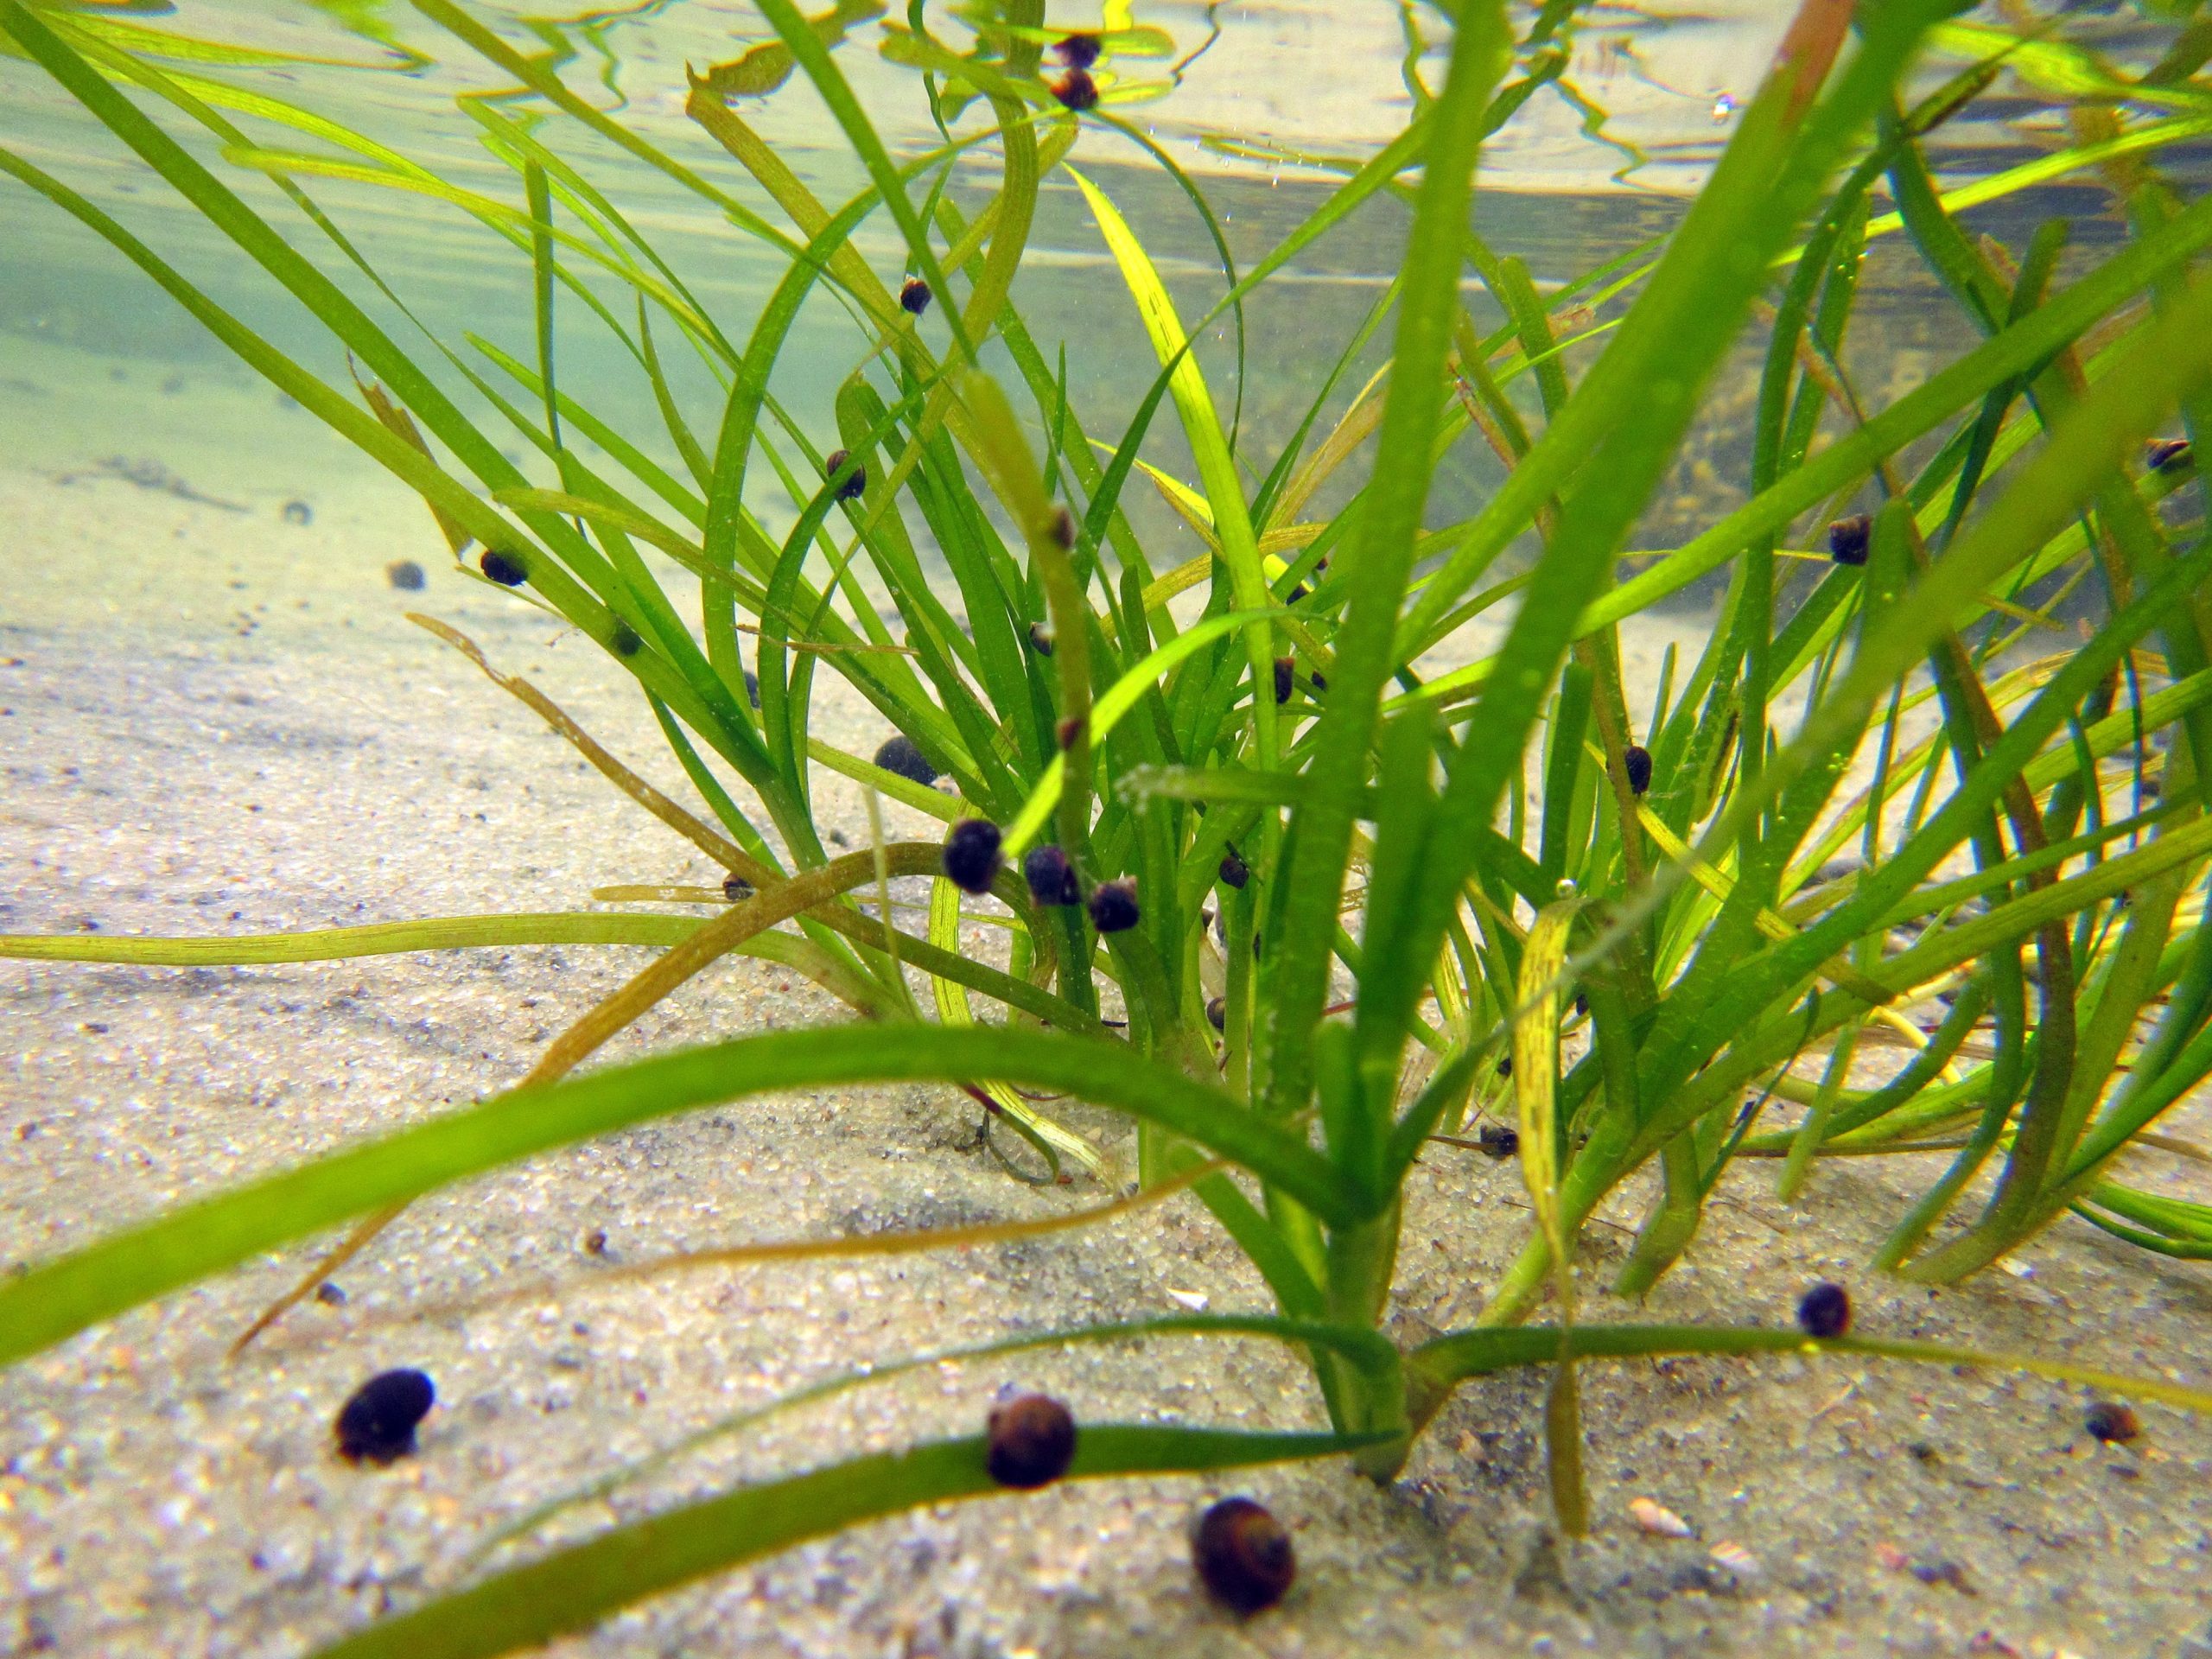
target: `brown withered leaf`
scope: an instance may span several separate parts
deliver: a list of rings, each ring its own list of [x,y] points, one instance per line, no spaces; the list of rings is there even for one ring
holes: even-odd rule
[[[354,382],[378,422],[427,459],[435,460],[405,407],[399,404],[378,382],[362,380],[356,371]],[[457,556],[474,540],[472,535],[439,505],[425,500],[452,552]]]
[[[796,64],[790,48],[779,40],[758,45],[731,62],[712,66],[703,76],[685,67],[692,91],[725,100],[736,97],[764,95],[776,91],[788,79]],[[826,48],[838,45],[848,29],[880,16],[885,9],[879,0],[842,0],[830,10],[808,21]]]

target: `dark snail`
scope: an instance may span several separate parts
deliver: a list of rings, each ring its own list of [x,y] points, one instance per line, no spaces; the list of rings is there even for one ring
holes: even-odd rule
[[[1001,865],[1001,836],[999,827],[988,820],[969,818],[954,825],[945,842],[942,859],[943,873],[958,887],[969,893],[979,894],[988,892]]]
[[[1192,1535],[1193,1560],[1201,1580],[1216,1598],[1239,1614],[1249,1616],[1277,1604],[1290,1588],[1296,1573],[1294,1549],[1289,1534],[1262,1505],[1242,1497],[1225,1499],[1206,1510]]]
[[[416,1429],[435,1402],[435,1390],[430,1377],[418,1370],[399,1369],[384,1371],[368,1380],[346,1402],[336,1418],[334,1431],[339,1454],[349,1461],[385,1465],[416,1451]]]
[[[1851,1323],[1851,1308],[1848,1295],[1844,1287],[1831,1281],[1821,1281],[1807,1291],[1800,1300],[1796,1311],[1797,1322],[1805,1333],[1817,1339],[1832,1338],[1845,1334]]]
[[[1078,1431],[1071,1413],[1062,1402],[1039,1394],[1021,1395],[991,1409],[987,1422],[986,1466],[993,1479],[1007,1487],[1027,1490],[1047,1485],[1066,1473],[1075,1452]]]

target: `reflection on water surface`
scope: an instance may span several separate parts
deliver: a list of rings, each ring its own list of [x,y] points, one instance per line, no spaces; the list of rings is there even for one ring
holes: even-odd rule
[[[1340,175],[1327,162],[1363,158],[1395,134],[1441,79],[1439,16],[1414,4],[1107,0],[1102,9],[1050,7],[1051,25],[1116,30],[1098,73],[1108,120],[1087,121],[1071,159],[1106,188],[1140,231],[1179,299],[1201,309],[1222,290],[1222,253],[1246,269],[1311,213]],[[283,99],[391,148],[369,158],[513,207],[520,196],[515,170],[486,148],[490,120],[521,119],[583,171],[741,338],[784,264],[691,189],[561,116],[419,7],[365,0],[182,0],[77,9],[126,48],[158,49],[180,84],[227,90],[226,111],[252,143],[360,164],[327,135],[257,118],[253,98]],[[1477,223],[1493,247],[1523,259],[1548,289],[1665,232],[1726,141],[1792,8],[1773,0],[1661,0],[1638,6],[1597,3],[1516,68],[1538,85],[1484,152]],[[495,41],[553,68],[569,90],[779,225],[777,209],[683,113],[687,71],[733,61],[772,37],[755,9],[735,0],[658,0],[566,15],[512,5],[470,4]],[[1200,342],[1211,378],[1265,448],[1289,436],[1329,369],[1313,342],[1351,339],[1385,289],[1403,242],[1404,207],[1384,196],[1305,252],[1245,307],[1242,360],[1229,319]],[[0,59],[0,140],[105,205],[270,338],[331,369],[328,345],[223,239],[30,64]],[[192,321],[75,223],[12,184],[0,184],[0,328],[97,351],[213,365],[220,355]],[[471,332],[528,357],[528,265],[512,244],[441,196],[318,175],[312,193],[427,326],[451,342]],[[1084,202],[1064,174],[1046,180],[1016,296],[1039,340],[1063,340],[1100,422],[1122,419],[1151,377],[1150,352]],[[1875,243],[1861,309],[1885,321],[1853,341],[1868,385],[1888,391],[1968,337],[1960,315],[1894,241]],[[2010,75],[1935,137],[1930,159],[1949,187],[1990,179],[2066,144],[2065,114],[2026,72]],[[941,143],[925,77],[881,50],[906,14],[848,0],[836,60],[895,156],[917,157]],[[864,175],[814,89],[802,75],[740,106],[795,171],[833,202],[861,188]],[[581,305],[559,312],[564,378],[623,429],[652,434],[661,425],[636,366]],[[778,369],[778,391],[801,421],[827,418],[829,392],[863,350],[847,315],[824,298],[811,301]],[[2015,244],[2044,215],[2074,217],[2077,245],[2114,233],[2096,175],[2084,171],[1978,210],[1968,222]],[[372,308],[389,307],[256,170],[237,165],[188,121],[172,128]],[[1740,467],[1726,389],[1669,500],[1684,520],[1728,499]],[[2069,27],[2117,63],[2141,64],[2159,48],[2156,35],[2119,10]],[[997,155],[988,143],[965,152],[947,181],[951,200],[973,208],[997,182]],[[1983,51],[1971,31],[1986,8],[1941,41],[1922,76],[1931,87]],[[1452,511],[1491,484],[1478,453],[1447,466],[1440,510]],[[855,238],[870,262],[895,273],[906,260],[895,228],[880,213]],[[1185,170],[1212,206],[1210,226],[1141,145],[1149,143]],[[931,4],[923,15],[950,48],[969,50],[976,35],[955,10]],[[718,393],[696,360],[671,365],[678,393],[706,403]],[[983,131],[988,109],[938,110],[956,138]],[[1381,359],[1373,343],[1344,372],[1340,401]],[[0,422],[33,421],[29,399],[1,397]],[[2187,143],[2162,153],[2185,176],[2197,162]],[[2191,105],[2129,116],[2204,122]],[[1154,429],[1163,465],[1179,460],[1165,426]],[[211,447],[256,436],[210,428]]]

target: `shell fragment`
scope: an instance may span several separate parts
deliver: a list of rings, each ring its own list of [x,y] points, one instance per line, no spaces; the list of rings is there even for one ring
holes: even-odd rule
[[[1651,1535],[1678,1539],[1694,1537],[1694,1529],[1676,1513],[1650,1497],[1640,1497],[1631,1500],[1628,1506],[1630,1515],[1640,1529]]]
[[[1710,1558],[1716,1566],[1740,1579],[1751,1579],[1761,1573],[1761,1565],[1756,1555],[1742,1544],[1729,1541],[1722,1541],[1713,1547],[1709,1552]]]

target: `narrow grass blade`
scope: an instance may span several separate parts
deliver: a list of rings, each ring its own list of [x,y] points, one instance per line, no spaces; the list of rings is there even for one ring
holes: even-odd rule
[[[1003,1082],[987,1080],[979,1084],[1003,1116],[1052,1149],[1051,1155],[1065,1154],[1083,1166],[1096,1180],[1109,1181],[1109,1162],[1094,1145],[1032,1106]],[[963,950],[960,936],[961,889],[940,874],[932,880],[930,921],[930,941],[950,955]],[[949,1027],[971,1027],[976,1024],[965,986],[933,975],[929,981],[941,1021]]]
[[[1091,745],[1096,747],[1161,679],[1180,663],[1224,634],[1265,619],[1268,613],[1236,611],[1217,615],[1196,625],[1156,649],[1122,676],[1091,705],[1090,715]],[[1018,814],[1004,832],[1004,843],[1009,855],[1024,850],[1051,819],[1064,786],[1065,761],[1056,754]]]
[[[757,1407],[736,1412],[683,1436],[672,1444],[563,1493],[502,1526],[470,1552],[468,1565],[481,1562],[500,1548],[537,1531],[548,1521],[583,1503],[594,1503],[668,1466],[679,1458],[797,1409],[922,1369],[1059,1346],[1077,1346],[1166,1336],[1249,1337],[1308,1346],[1342,1356],[1365,1373],[1381,1378],[1402,1368],[1397,1351],[1376,1332],[1301,1318],[1284,1319],[1244,1315],[1179,1315],[1154,1319],[1098,1324],[1022,1334],[998,1340],[925,1351],[830,1376]],[[1161,1189],[1123,1201],[1130,1205],[1149,1202]]]
[[[550,944],[617,944],[666,947],[678,944],[703,925],[694,917],[577,912],[448,917],[287,933],[203,938],[133,938],[101,935],[0,936],[0,958],[174,966],[243,965],[326,961],[439,950]]]
[[[768,1034],[655,1058],[544,1088],[523,1090],[177,1210],[0,1284],[0,1363],[22,1357],[128,1307],[309,1232],[537,1152],[705,1104],[777,1090],[871,1080],[961,1081],[978,1075],[1066,1093],[1128,1113],[1254,1169],[1325,1217],[1354,1219],[1325,1160],[1300,1142],[1257,1120],[1226,1095],[1116,1043],[1014,1028],[949,1029],[902,1025],[829,1027]]]
[[[1815,1340],[1796,1330],[1743,1326],[1611,1324],[1579,1325],[1571,1333],[1571,1347],[1577,1358],[1630,1358],[1669,1354],[1858,1354],[1940,1365],[2021,1371],[2154,1400],[2199,1414],[2212,1414],[2212,1392],[2154,1377],[2133,1376],[2039,1356],[1997,1353],[1936,1343],[1861,1337]],[[1557,1355],[1561,1338],[1556,1327],[1525,1326],[1514,1329],[1481,1329],[1451,1333],[1418,1346],[1408,1357],[1408,1369],[1446,1388],[1467,1378],[1545,1363]]]
[[[479,1659],[543,1643],[662,1591],[874,1517],[931,1504],[1007,1492],[987,1473],[985,1438],[977,1436],[864,1456],[804,1474],[739,1490],[621,1527],[321,1649],[316,1659]],[[1357,1452],[1374,1437],[1241,1432],[1152,1425],[1099,1424],[1081,1426],[1070,1478],[1202,1472]]]
[[[1272,605],[1244,492],[1217,407],[1173,302],[1150,257],[1111,200],[1082,173],[1071,168],[1067,170],[1082,190],[1133,296],[1168,383],[1205,487],[1215,533],[1230,579],[1233,603],[1241,613],[1266,612]],[[1255,688],[1269,686],[1274,654],[1270,629],[1264,621],[1254,620],[1247,629],[1247,650]],[[1273,766],[1275,759],[1274,708],[1270,696],[1255,695],[1254,706],[1255,742],[1262,766]]]
[[[1410,242],[1390,379],[1377,445],[1377,472],[1351,563],[1357,573],[1351,602],[1337,637],[1335,668],[1314,746],[1306,798],[1295,815],[1290,866],[1269,893],[1267,931],[1283,945],[1262,975],[1268,988],[1254,1046],[1264,1109],[1276,1116],[1303,1109],[1313,1083],[1309,1035],[1323,1006],[1352,830],[1356,791],[1363,783],[1382,685],[1393,665],[1391,646],[1428,492],[1452,326],[1459,311],[1459,280],[1474,171],[1491,99],[1509,63],[1511,35],[1503,3],[1483,0],[1459,8],[1445,92],[1433,111],[1427,164]],[[1370,1021],[1360,1029],[1363,1045],[1396,1046]],[[1263,745],[1259,764],[1271,770],[1274,757]]]

